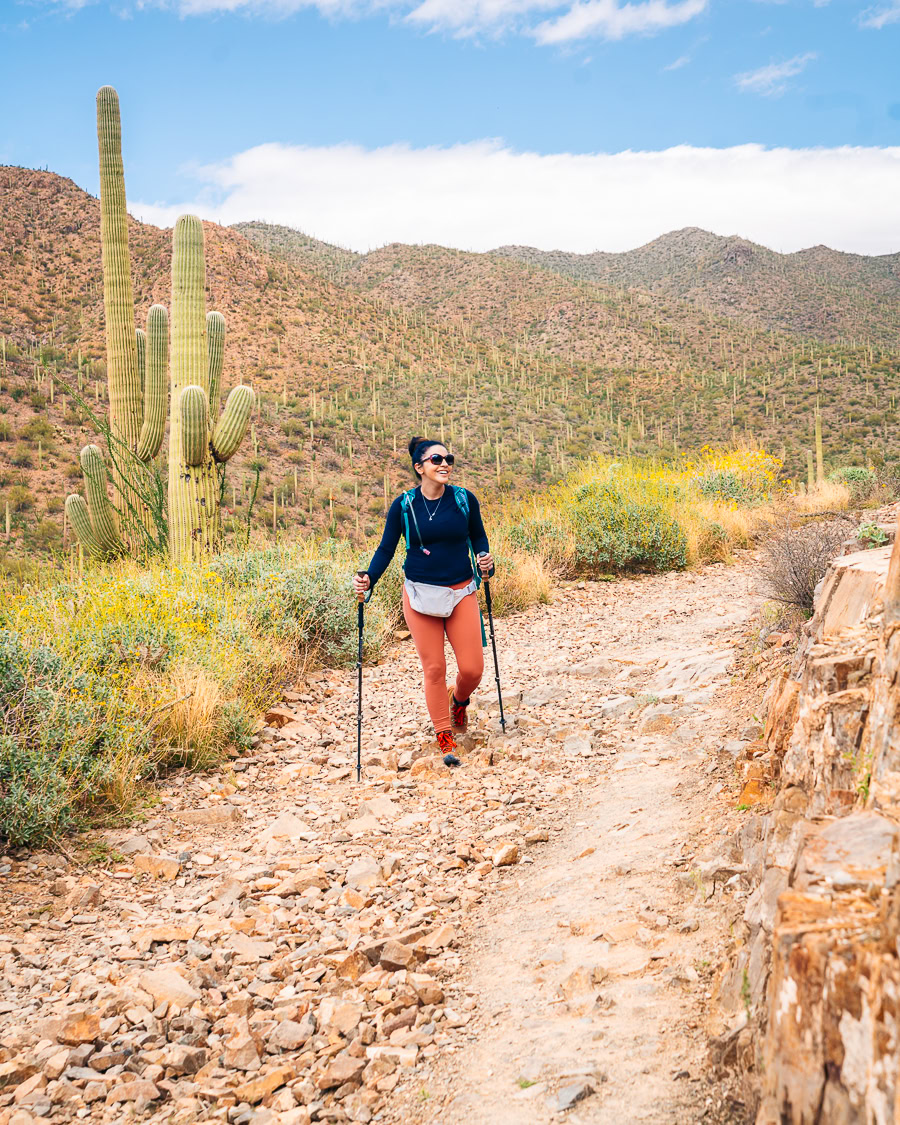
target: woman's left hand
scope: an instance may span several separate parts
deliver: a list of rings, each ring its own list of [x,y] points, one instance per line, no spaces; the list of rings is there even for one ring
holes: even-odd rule
[[[478,555],[479,568],[483,577],[485,577],[489,575],[494,566],[493,556],[489,553]]]

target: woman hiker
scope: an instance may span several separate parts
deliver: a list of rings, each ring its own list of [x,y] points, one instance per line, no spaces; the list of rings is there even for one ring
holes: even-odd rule
[[[442,443],[415,436],[408,445],[418,487],[396,498],[388,511],[383,537],[366,571],[352,579],[356,595],[370,592],[393,559],[401,535],[407,543],[404,571],[403,612],[423,667],[426,704],[446,765],[459,765],[454,734],[466,731],[469,698],[482,679],[484,665],[481,624],[473,565],[475,555],[482,577],[493,575],[493,561],[476,497],[468,490],[449,484],[455,458]],[[458,673],[454,686],[446,685],[445,632],[456,657]]]

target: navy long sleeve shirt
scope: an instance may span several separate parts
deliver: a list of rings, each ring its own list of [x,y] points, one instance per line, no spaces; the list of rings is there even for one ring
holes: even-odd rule
[[[476,555],[487,552],[489,548],[478,501],[472,492],[467,490],[469,509],[468,521],[458,506],[451,487],[447,485],[439,501],[425,501],[418,486],[412,502],[416,520],[409,516],[410,545],[403,567],[406,579],[445,587],[472,579],[473,573],[468,544],[470,538]],[[381,541],[373,556],[367,571],[372,589],[390,564],[399,542],[404,536],[404,521],[401,509],[401,497],[397,497],[389,509]],[[416,528],[416,521],[421,535],[421,545]]]

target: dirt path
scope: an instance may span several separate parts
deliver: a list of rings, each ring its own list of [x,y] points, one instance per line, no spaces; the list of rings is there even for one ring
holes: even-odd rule
[[[758,602],[743,565],[562,590],[550,607],[539,607],[501,624],[504,679],[513,730],[474,738],[461,769],[450,772],[421,749],[422,708],[415,654],[407,642],[366,676],[366,778],[361,788],[353,780],[353,673],[326,673],[288,695],[251,756],[215,776],[175,778],[141,830],[108,834],[109,857],[88,872],[60,855],[16,853],[0,860],[0,1125],[31,1125],[31,1121],[227,1121],[242,1125],[307,1125],[311,1121],[551,1122],[566,1105],[574,1122],[700,1121],[712,1094],[706,1080],[706,992],[728,913],[727,890],[713,893],[705,860],[737,814],[717,795],[727,774],[723,743],[738,736],[749,717],[729,711],[723,698],[735,640]],[[495,723],[488,712],[475,721],[484,732]]]
[[[567,1108],[571,1122],[694,1122],[715,1102],[707,1083],[706,980],[722,935],[722,909],[708,900],[698,855],[729,820],[709,778],[724,744],[746,726],[716,699],[731,662],[730,641],[759,602],[749,591],[746,570],[714,568],[701,577],[669,576],[633,582],[604,596],[602,589],[580,597],[581,607],[616,605],[616,615],[599,614],[585,637],[560,636],[556,659],[542,670],[560,685],[551,709],[578,711],[585,680],[565,674],[566,654],[577,673],[584,643],[625,664],[616,677],[634,694],[653,700],[641,712],[621,711],[604,724],[601,745],[616,753],[582,778],[563,832],[540,856],[531,871],[479,912],[466,953],[465,992],[477,1000],[477,1017],[469,1027],[469,1042],[435,1070],[417,1109],[405,1105],[399,1119],[465,1121],[471,1125],[523,1125],[550,1121]]]

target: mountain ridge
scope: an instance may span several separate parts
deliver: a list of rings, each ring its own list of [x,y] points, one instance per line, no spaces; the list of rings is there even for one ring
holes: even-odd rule
[[[895,389],[900,368],[895,342],[842,348],[735,319],[666,295],[562,276],[543,267],[494,255],[392,244],[362,257],[290,230],[251,223],[245,233],[206,222],[208,307],[224,312],[228,326],[224,391],[239,380],[253,384],[258,402],[249,439],[229,467],[228,490],[234,535],[314,531],[364,536],[376,532],[387,498],[410,479],[405,447],[411,432],[425,432],[453,444],[463,483],[504,495],[523,494],[561,477],[573,460],[597,453],[678,456],[683,449],[745,440],[785,454],[792,474],[802,472],[818,402],[831,463],[880,463],[900,447]],[[0,167],[0,491],[0,516],[10,504],[12,548],[27,552],[61,544],[63,496],[81,483],[76,450],[96,437],[82,406],[69,389],[76,385],[98,415],[105,412],[105,346],[98,200],[55,173]],[[139,325],[153,302],[169,303],[171,232],[128,219],[132,278]]]
[[[833,341],[850,336],[888,341],[900,334],[900,252],[875,256],[855,254],[819,245],[783,254],[737,235],[721,236],[697,227],[685,227],[662,235],[632,250],[617,252],[595,251],[588,254],[541,250],[526,246],[503,246],[489,252],[496,256],[519,261],[580,280],[611,284],[623,288],[641,288],[659,295],[674,297],[740,321],[755,319],[768,327]]]

